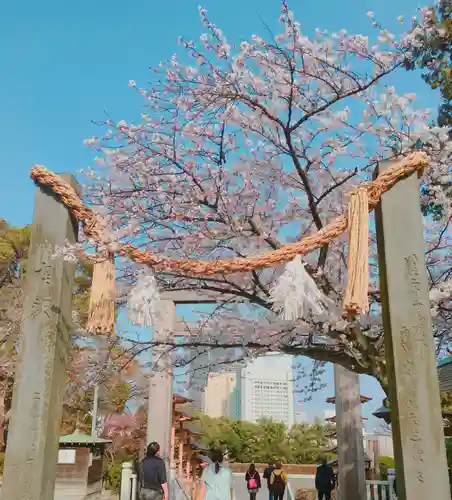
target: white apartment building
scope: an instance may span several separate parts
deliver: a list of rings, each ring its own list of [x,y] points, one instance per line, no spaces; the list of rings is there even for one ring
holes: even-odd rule
[[[210,373],[208,377],[207,383],[204,394],[204,412],[211,417],[229,417],[235,420],[240,419],[240,405],[239,396],[238,375],[236,371],[230,371],[226,372]]]
[[[241,369],[240,378],[241,419],[252,422],[256,422],[263,418],[270,418],[278,422],[283,422],[288,428],[292,427],[294,422],[293,381],[292,367],[293,359],[290,355],[269,354],[257,358],[249,362],[245,367]]]

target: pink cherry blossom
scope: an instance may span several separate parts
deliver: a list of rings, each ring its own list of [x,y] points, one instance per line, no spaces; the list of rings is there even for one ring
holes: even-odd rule
[[[376,29],[374,38],[342,31],[333,34],[318,29],[311,38],[304,34],[285,2],[280,16],[281,30],[272,40],[268,34],[230,45],[222,31],[209,20],[206,9],[199,10],[203,31],[199,44],[180,38],[189,60],[184,64],[175,55],[154,70],[151,88],[143,93],[145,110],[139,123],[107,121],[99,143],[91,143],[100,159],[87,173],[89,180],[85,198],[105,216],[109,230],[105,245],[127,240],[145,250],[175,258],[216,259],[250,255],[278,248],[281,244],[314,233],[346,209],[347,192],[362,182],[370,180],[377,162],[394,158],[423,144],[432,161],[423,175],[422,204],[443,207],[439,217],[425,217],[426,259],[428,268],[438,350],[448,342],[451,314],[451,197],[445,186],[451,186],[450,154],[451,146],[448,130],[431,126],[433,115],[416,104],[414,94],[401,95],[386,83],[386,78],[412,60],[424,37],[432,33],[431,15],[425,9],[407,33],[392,33],[380,25],[372,12],[367,13]],[[342,319],[341,308],[346,272],[347,253],[346,236],[308,256],[306,268],[329,299],[329,310],[322,315],[293,322],[283,321],[273,313],[270,290],[282,271],[281,267],[237,275],[193,278],[164,272],[156,276],[160,288],[201,289],[229,293],[240,301],[233,303],[227,301],[205,320],[202,328],[185,342],[190,349],[205,349],[209,346],[229,347],[228,362],[268,350],[306,355],[320,361],[336,361],[358,372],[376,374],[384,381],[380,303],[374,233],[371,237],[370,314],[357,320],[354,328]],[[129,261],[121,266],[126,290],[137,268]],[[175,348],[174,339],[168,339],[168,348]],[[143,348],[143,343],[135,342],[136,351]],[[363,351],[364,342],[374,347]]]

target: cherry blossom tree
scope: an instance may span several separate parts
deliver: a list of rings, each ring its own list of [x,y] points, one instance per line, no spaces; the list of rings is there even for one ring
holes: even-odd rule
[[[443,206],[439,217],[425,216],[426,259],[438,351],[448,345],[452,308],[450,197],[440,186],[451,183],[449,130],[434,126],[430,111],[417,107],[414,94],[399,95],[387,80],[415,57],[417,48],[436,26],[430,20],[431,10],[425,9],[406,32],[395,35],[379,25],[372,12],[368,14],[375,29],[375,42],[365,36],[316,30],[312,37],[305,35],[284,1],[280,15],[281,32],[274,36],[270,31],[234,46],[200,8],[200,17],[205,32],[197,42],[179,39],[185,53],[181,59],[176,54],[153,70],[154,78],[150,88],[140,88],[133,79],[128,84],[143,99],[144,109],[139,123],[128,123],[110,118],[100,123],[102,134],[84,141],[97,152],[95,165],[87,169],[86,198],[106,219],[109,229],[105,243],[114,249],[116,241],[130,242],[146,250],[176,258],[219,259],[262,253],[314,233],[346,210],[347,192],[371,178],[376,164],[421,147],[430,154],[430,166],[423,174],[422,203]],[[283,320],[273,311],[271,288],[284,269],[280,267],[237,274],[194,278],[177,272],[160,272],[156,276],[160,289],[205,290],[224,294],[216,308],[184,342],[188,352],[198,353],[212,347],[235,348],[227,359],[271,351],[307,356],[319,362],[335,362],[357,372],[374,375],[386,387],[386,372],[374,233],[371,237],[370,313],[346,322],[340,314],[347,268],[347,245],[343,236],[306,257],[306,269],[329,300],[329,309],[321,314],[311,314],[294,321]],[[126,261],[121,268],[126,292],[140,268]],[[171,337],[165,342],[169,348],[181,347]],[[152,343],[136,342],[136,350],[151,347]]]
[[[147,415],[142,407],[135,413],[125,413],[121,415],[115,414],[111,415],[104,420],[101,430],[101,435],[108,439],[112,439],[112,444],[109,448],[109,452],[114,456],[128,456],[137,455],[143,443],[146,439],[146,421]]]

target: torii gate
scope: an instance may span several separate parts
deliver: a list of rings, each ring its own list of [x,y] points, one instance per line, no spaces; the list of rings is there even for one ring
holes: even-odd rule
[[[450,500],[449,484],[444,439],[442,428],[438,379],[436,371],[425,260],[422,216],[420,211],[419,182],[414,164],[401,164],[402,169],[396,178],[399,182],[391,183],[386,176],[384,182],[393,188],[385,192],[382,180],[377,187],[385,194],[371,197],[376,207],[377,240],[382,301],[382,311],[391,405],[394,411],[393,425],[399,496],[403,500],[424,500],[433,492],[439,500]],[[22,323],[20,356],[14,390],[10,434],[5,463],[3,496],[9,500],[32,500],[51,499],[54,489],[61,407],[70,336],[72,287],[75,265],[54,257],[53,247],[77,242],[78,224],[48,185],[42,185],[37,191],[26,281],[27,292]],[[166,356],[150,384],[149,394],[162,404],[162,433],[158,432],[158,405],[149,413],[148,438],[159,437],[168,458],[170,449],[171,381],[170,367]],[[345,371],[341,378],[341,387],[354,387],[354,400],[349,399],[352,418],[348,419],[353,430],[353,421],[359,421],[359,392],[355,374]],[[175,318],[175,299],[162,302],[163,319],[156,329],[156,338],[173,330]],[[341,500],[363,498],[360,487],[356,489],[351,481],[349,489],[343,482],[341,486]],[[340,216],[329,230],[345,229],[346,218]],[[359,449],[353,444],[354,451],[347,456],[359,458]],[[76,191],[77,186],[72,176],[65,177]],[[181,303],[202,303],[184,297]],[[426,158],[416,163],[417,167],[425,166]],[[382,171],[389,166],[389,162],[379,167]],[[45,171],[40,181],[50,174]],[[316,245],[321,238],[317,234]],[[356,431],[351,437],[355,441]],[[341,417],[338,411],[338,425]]]

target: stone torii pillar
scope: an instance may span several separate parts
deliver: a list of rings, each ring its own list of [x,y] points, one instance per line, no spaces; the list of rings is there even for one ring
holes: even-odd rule
[[[172,394],[173,376],[172,372],[171,359],[166,347],[152,346],[152,372],[149,383],[148,417],[147,424],[147,444],[154,441],[160,443],[161,455],[164,460],[169,462],[171,455],[171,443],[173,407],[173,398]],[[174,302],[170,300],[162,300],[159,313],[154,320],[153,341],[165,340],[173,334],[176,317],[176,307]]]
[[[25,293],[20,338],[19,358],[15,377],[10,424],[3,479],[2,498],[9,500],[53,500],[54,492],[66,367],[68,358],[72,325],[72,298],[75,264],[63,261],[62,257],[54,258],[55,247],[77,242],[78,226],[64,205],[44,188],[40,187],[36,191],[30,247],[25,278]],[[77,185],[72,175],[61,175],[75,190]]]
[[[353,499],[360,500],[366,498],[366,484],[363,439],[363,430],[361,416],[361,401],[359,381],[359,375],[351,372],[336,363],[334,367],[337,441],[338,445],[338,468],[339,500],[346,500]]]
[[[173,379],[172,369],[170,356],[166,351],[165,347],[153,346],[152,351],[152,358],[153,372],[150,377],[149,386],[147,433],[147,444],[156,440],[161,446],[161,455],[169,464],[171,452],[171,442]],[[153,334],[153,341],[164,340],[174,333],[176,322],[176,304],[214,304],[218,302],[219,297],[226,298],[230,296],[213,293],[206,293],[194,291],[175,290],[161,293],[161,303],[160,312],[155,319]]]
[[[417,174],[413,174],[407,178],[398,182],[392,189],[384,194],[376,210],[376,223],[383,324],[384,328],[392,428],[396,463],[397,495],[399,500],[425,500],[433,496],[438,500],[451,500],[441,411],[439,387],[435,356],[425,255],[422,217],[420,208],[419,181]],[[390,162],[379,165],[380,172],[388,168]]]

